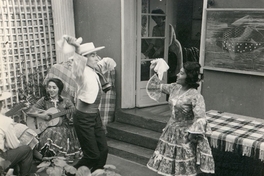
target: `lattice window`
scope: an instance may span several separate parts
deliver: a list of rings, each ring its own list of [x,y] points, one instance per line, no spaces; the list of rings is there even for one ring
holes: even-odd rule
[[[1,59],[0,68],[0,92],[7,91],[12,92],[13,96],[7,103],[10,106],[20,101],[23,97],[20,92],[26,93],[24,95],[32,94],[39,97],[41,93],[41,88],[43,79],[47,72],[47,69],[52,65],[56,63],[56,58],[55,41],[53,20],[52,11],[52,5],[51,0],[0,0],[0,45],[1,43],[0,54]]]

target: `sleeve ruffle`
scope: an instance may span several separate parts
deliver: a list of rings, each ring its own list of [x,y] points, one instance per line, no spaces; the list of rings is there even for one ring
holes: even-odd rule
[[[189,128],[187,131],[192,134],[200,134],[204,135],[209,133],[210,135],[211,131],[211,128],[206,119],[207,118],[200,118],[194,122]]]
[[[202,135],[202,138],[198,138],[196,152],[197,164],[200,165],[200,169],[202,172],[209,173],[214,173],[215,167],[214,159],[212,153],[207,137],[206,138],[205,133],[210,133],[211,129],[206,119],[205,106],[204,100],[202,96],[203,95],[197,94],[193,100],[192,101],[193,111],[195,119],[196,119],[193,124],[192,124],[188,130],[189,133],[194,134],[198,134]]]
[[[194,117],[195,121],[194,122],[190,127],[188,130],[189,133],[198,134],[202,134],[204,135],[206,133],[211,132],[211,129],[208,123],[207,122],[206,118],[205,105],[204,100],[202,96],[203,95],[198,94],[193,98],[192,102]]]
[[[150,98],[156,101],[158,101],[161,96],[162,93],[160,88],[161,84],[161,82],[156,74],[154,74],[149,80],[147,83],[146,90],[147,93]]]

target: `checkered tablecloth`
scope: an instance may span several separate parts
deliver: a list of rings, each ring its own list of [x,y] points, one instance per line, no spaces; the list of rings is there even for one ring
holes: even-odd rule
[[[249,120],[245,119],[222,114],[217,112],[207,112],[207,119],[211,127],[212,131],[211,133],[206,135],[209,137],[211,146],[220,149],[224,149],[225,151],[242,153],[243,155],[260,159],[262,161],[264,161],[264,125],[260,122],[253,120]]]

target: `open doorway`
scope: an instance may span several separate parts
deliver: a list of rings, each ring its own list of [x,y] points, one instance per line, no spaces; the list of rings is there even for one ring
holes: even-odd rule
[[[170,0],[138,0],[137,9],[137,55],[136,66],[137,70],[136,83],[136,107],[142,107],[161,104],[166,103],[166,96],[161,97],[159,103],[149,98],[145,90],[147,82],[154,73],[150,68],[151,61],[158,58],[161,58],[168,62],[168,53],[166,52],[168,49],[169,25],[168,18],[170,18],[168,15],[169,8],[168,8]],[[167,83],[167,75],[165,74],[163,78],[162,82]]]

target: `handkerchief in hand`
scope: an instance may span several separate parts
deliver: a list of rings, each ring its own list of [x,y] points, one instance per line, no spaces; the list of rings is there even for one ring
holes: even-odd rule
[[[164,72],[166,72],[169,68],[168,64],[166,63],[164,59],[160,58],[153,60],[151,62],[150,68],[154,68],[154,70],[158,75],[159,79],[162,80]]]
[[[116,63],[112,58],[108,57],[105,57],[97,63],[99,67],[100,67],[103,74],[107,72],[107,71],[111,71],[114,70],[115,66],[116,68]]]

